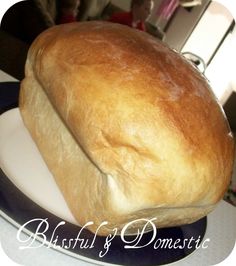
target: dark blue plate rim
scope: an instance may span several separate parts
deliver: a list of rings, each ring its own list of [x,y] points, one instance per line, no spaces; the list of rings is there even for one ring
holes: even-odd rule
[[[184,240],[196,239],[198,246],[202,241],[206,232],[207,218],[205,217],[192,224],[177,227],[161,229],[156,229],[157,235],[154,240],[150,244],[146,245],[153,236],[153,231],[149,233],[144,234],[139,242],[139,246],[144,246],[143,248],[135,249],[126,249],[125,245],[120,236],[116,236],[109,241],[104,237],[96,236],[86,229],[82,231],[80,238],[86,242],[91,244],[88,248],[84,248],[74,241],[75,245],[70,245],[69,241],[63,242],[66,239],[75,239],[82,228],[65,221],[44,209],[34,202],[19,190],[10,180],[4,172],[0,169],[0,215],[11,223],[19,229],[23,227],[22,232],[36,237],[39,242],[43,243],[48,247],[51,242],[51,247],[57,250],[87,262],[99,265],[113,265],[136,266],[154,266],[172,263],[183,259],[197,249],[197,245],[188,246],[184,244]],[[0,114],[18,105],[18,99],[20,82],[2,82],[0,86],[1,99],[0,106]],[[163,248],[158,248],[158,241],[164,241],[166,238],[174,242],[179,240],[179,245],[176,249],[168,245]],[[35,233],[41,220],[43,226],[48,225],[48,229],[41,238]],[[135,236],[124,237],[126,241],[134,241]],[[64,223],[57,229],[57,233],[52,237],[55,229],[58,225]],[[35,222],[28,222],[37,219]],[[94,247],[92,244],[95,238]],[[22,226],[26,224],[27,222],[27,226]]]
[[[156,229],[155,239],[151,242],[154,236],[153,231],[143,235],[138,243],[139,248],[125,249],[126,243],[122,240],[120,236],[111,237],[110,242],[105,237],[97,236],[87,230],[63,220],[53,214],[42,208],[25,195],[15,186],[0,168],[0,215],[18,227],[18,235],[21,230],[29,235],[33,236],[47,247],[51,244],[51,247],[59,251],[87,262],[99,265],[114,265],[137,266],[153,266],[169,264],[183,259],[194,251],[200,246],[206,232],[207,218],[205,217],[194,223],[177,227],[160,229]],[[136,236],[126,236],[124,241],[129,241],[137,244],[134,240]],[[48,228],[43,234],[43,238],[36,233],[37,230],[44,232],[46,225]],[[28,222],[35,219],[35,222]],[[179,244],[174,246],[174,242]],[[81,236],[78,237],[79,231]],[[81,240],[75,241],[76,238]],[[165,242],[166,238],[169,241]]]

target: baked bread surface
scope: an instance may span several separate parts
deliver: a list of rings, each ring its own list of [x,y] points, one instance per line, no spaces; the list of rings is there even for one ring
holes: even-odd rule
[[[82,22],[67,24],[53,27],[40,35],[31,46],[26,63],[25,78],[22,82],[20,96],[20,110],[24,121],[64,196],[68,205],[79,224],[83,225],[89,221],[94,223],[88,228],[94,232],[104,220],[109,223],[100,228],[98,233],[105,235],[110,233],[113,228],[121,230],[126,223],[143,218],[150,219],[156,217],[155,222],[158,228],[180,225],[193,222],[208,214],[223,196],[229,183],[232,170],[234,147],[233,137],[223,112],[204,77],[182,57],[148,34],[121,25],[104,22]],[[140,225],[136,223],[129,227],[129,233],[135,233]]]

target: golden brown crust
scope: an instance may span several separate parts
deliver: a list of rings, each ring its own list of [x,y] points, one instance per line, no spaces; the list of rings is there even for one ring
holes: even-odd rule
[[[45,32],[33,43],[28,56],[26,70],[26,77],[22,84],[20,106],[23,118],[63,193],[66,200],[74,215],[82,223],[88,219],[96,221],[94,228],[104,220],[109,220],[111,226],[121,226],[132,219],[143,216],[150,217],[159,216],[157,226],[170,226],[194,221],[207,214],[222,197],[228,185],[232,169],[234,147],[233,138],[221,108],[212,93],[204,77],[179,55],[147,34],[124,26],[102,22],[85,22],[57,26]],[[66,137],[66,143],[74,142],[82,155],[76,153],[68,160],[59,140],[52,145],[48,142],[55,137],[49,128],[53,120]],[[48,132],[31,113],[32,110],[41,113],[48,124]],[[71,173],[83,169],[84,164],[91,172],[84,170],[78,176]],[[81,200],[89,215],[85,214],[79,207]],[[68,170],[71,176],[68,183],[64,176]],[[85,185],[82,193],[79,188],[73,190],[77,186],[81,186],[81,182]],[[58,156],[65,162],[58,167]],[[50,159],[52,151],[59,154]],[[34,133],[37,125],[39,134]],[[77,157],[87,158],[80,161]],[[77,194],[73,195],[72,190]]]

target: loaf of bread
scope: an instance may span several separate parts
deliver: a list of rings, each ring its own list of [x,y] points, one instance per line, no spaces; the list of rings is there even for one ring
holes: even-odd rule
[[[88,228],[93,232],[106,220],[107,225],[102,226],[98,233],[102,235],[109,234],[115,227],[120,231],[128,223],[142,218],[149,219],[156,218],[154,222],[158,228],[176,226],[193,222],[208,214],[223,196],[230,181],[234,155],[234,143],[232,134],[222,110],[204,77],[188,62],[176,52],[146,33],[124,26],[107,22],[81,22],[55,26],[44,32],[35,40],[29,51],[25,71],[25,77],[21,84],[20,101],[20,109],[23,120],[61,191],[72,213],[80,225],[93,222]],[[141,224],[137,222],[127,228],[128,232],[135,233]]]

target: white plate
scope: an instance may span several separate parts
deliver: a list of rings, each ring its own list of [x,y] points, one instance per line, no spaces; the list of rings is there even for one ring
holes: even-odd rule
[[[63,243],[64,240],[74,240],[81,230],[67,206],[62,195],[57,186],[54,179],[43,160],[33,140],[24,125],[18,108],[9,111],[0,116],[0,167],[3,171],[0,171],[0,214],[13,224],[17,226],[18,228],[36,218],[48,219],[50,226],[45,234],[47,242],[46,244],[50,243],[54,234],[54,229],[63,219],[65,222],[63,228],[58,236],[58,243]],[[106,256],[100,256],[101,252],[106,246],[106,237],[95,235],[88,231],[83,231],[83,239],[89,243],[96,242],[92,248],[71,247],[67,248],[63,246],[60,250],[62,252],[80,259],[101,265],[111,265],[142,266],[161,265],[183,259],[194,251],[194,247],[190,249],[181,247],[177,249],[170,248],[160,249],[154,249],[152,245],[146,245],[152,239],[152,231],[143,235],[140,244],[145,246],[145,248],[133,249],[126,249],[124,241],[119,235],[112,236],[112,243]],[[206,229],[206,217],[192,224],[171,228],[161,229],[157,229],[157,237],[161,240],[170,239],[174,241],[179,240],[183,242],[187,239],[203,237]],[[36,236],[37,224],[31,224],[25,231],[31,237],[35,235],[37,240],[43,243],[44,239]],[[138,239],[137,236],[127,236],[127,240],[132,242]]]
[[[48,169],[28,131],[24,126],[18,107],[2,114],[0,120],[0,167],[12,182],[27,196],[40,206],[55,215],[71,223],[78,224],[71,213],[61,193],[56,184],[52,175]]]

